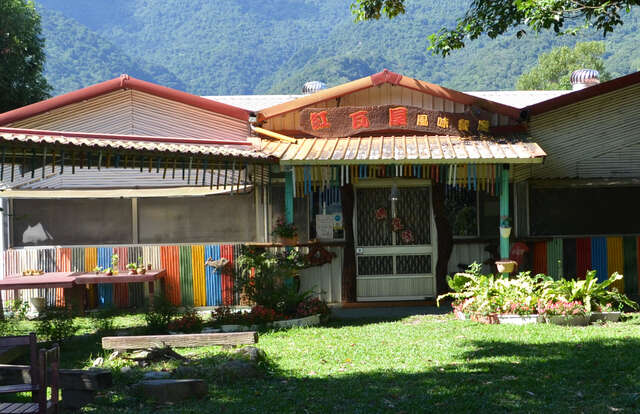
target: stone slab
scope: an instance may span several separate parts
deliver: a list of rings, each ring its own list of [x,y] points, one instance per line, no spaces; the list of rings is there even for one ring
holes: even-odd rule
[[[144,380],[139,383],[142,393],[147,398],[159,402],[176,402],[191,399],[203,398],[208,392],[207,384],[202,379],[161,379],[159,380]]]

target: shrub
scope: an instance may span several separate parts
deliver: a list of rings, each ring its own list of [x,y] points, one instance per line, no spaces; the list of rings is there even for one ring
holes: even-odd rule
[[[204,323],[201,317],[193,310],[189,310],[180,317],[169,322],[167,327],[169,331],[181,332],[188,333],[197,333],[202,331]]]
[[[146,311],[144,317],[149,333],[155,333],[162,334],[168,332],[168,326],[172,319],[177,314],[177,307],[170,302],[166,297],[162,295],[154,298],[153,307],[148,306]]]
[[[73,316],[70,310],[64,307],[55,307],[51,308],[47,308],[39,317],[37,323],[36,332],[39,337],[45,338],[50,341],[61,343],[66,339],[74,335],[78,328],[74,322]]]
[[[110,332],[114,330],[114,317],[117,315],[118,311],[115,307],[109,306],[111,307],[102,308],[98,310],[93,313],[91,318],[93,326],[95,327],[97,332]]]
[[[246,295],[249,300],[255,304],[274,310],[279,313],[292,316],[296,314],[298,305],[311,295],[311,291],[299,292],[295,277],[300,269],[306,266],[303,256],[296,250],[274,254],[260,248],[245,247],[237,261],[239,270],[236,276],[237,283],[235,285],[237,290]]]
[[[299,303],[297,310],[297,316],[302,317],[318,314],[325,318],[330,315],[330,310],[326,302],[316,297],[312,297],[314,298],[309,298]]]

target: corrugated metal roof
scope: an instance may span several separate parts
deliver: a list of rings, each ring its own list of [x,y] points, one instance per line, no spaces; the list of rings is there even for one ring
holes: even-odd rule
[[[320,164],[324,165],[339,164],[424,164],[497,163],[541,163],[546,154],[537,143],[522,141],[515,141],[511,138],[495,139],[484,139],[453,136],[396,136],[378,137],[314,138],[298,139],[296,143],[277,142],[268,140],[262,140],[262,152],[281,158],[281,164]]]
[[[477,91],[465,92],[466,94],[474,96],[520,109],[572,92],[571,90],[562,90],[548,91],[537,90],[533,91]]]
[[[166,188],[144,189],[90,189],[38,190],[8,189],[0,192],[0,197],[4,198],[19,199],[64,199],[87,198],[137,198],[160,197],[170,197],[203,196],[247,192],[251,190],[252,186],[241,186],[239,188],[230,186],[215,188],[209,188],[209,186],[199,187],[180,187]]]
[[[194,140],[177,138],[130,136],[116,136],[89,134],[85,136],[77,133],[69,134],[61,133],[53,135],[41,133],[21,133],[0,131],[0,139],[11,142],[48,144],[55,145],[64,145],[124,150],[163,152],[198,155],[226,158],[237,158],[268,161],[271,157],[259,151],[246,149],[246,146],[203,143],[203,140]]]
[[[255,112],[259,111],[263,109],[299,98],[305,95],[233,95],[229,96],[203,96],[203,98],[209,99],[218,102]]]

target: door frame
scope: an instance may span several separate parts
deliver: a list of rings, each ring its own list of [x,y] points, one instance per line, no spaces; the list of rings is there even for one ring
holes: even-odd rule
[[[399,252],[407,253],[431,253],[431,273],[433,280],[433,297],[435,298],[437,290],[437,282],[435,273],[435,269],[437,262],[437,232],[433,209],[433,200],[432,181],[428,179],[379,178],[358,179],[358,181],[353,181],[354,191],[354,209],[353,214],[354,248],[356,252],[356,292],[359,277],[358,270],[358,255],[365,254],[374,255],[379,252],[393,255]],[[393,246],[358,246],[358,222],[357,217],[358,193],[358,189],[367,188],[391,188],[394,184],[401,188],[429,188],[429,209],[430,237],[431,243],[427,245]],[[378,297],[360,297],[356,296],[356,301],[381,301],[404,300],[424,300],[426,296],[400,296]],[[385,279],[412,278],[421,278],[425,276],[399,275],[387,275],[385,276],[367,276],[366,279],[387,278]],[[394,262],[394,273],[395,271],[395,260]]]

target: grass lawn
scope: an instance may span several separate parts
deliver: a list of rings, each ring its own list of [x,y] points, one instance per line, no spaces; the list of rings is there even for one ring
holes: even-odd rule
[[[196,413],[211,412],[306,413],[343,412],[351,413],[478,412],[558,412],[579,413],[640,412],[640,316],[634,316],[622,323],[582,327],[485,325],[454,320],[450,315],[441,316],[429,315],[391,321],[360,320],[351,322],[335,321],[324,327],[261,333],[258,346],[265,350],[270,361],[264,367],[264,376],[259,379],[224,380],[209,371],[209,396],[204,400],[172,405],[159,405],[141,400],[131,388],[143,373],[137,368],[126,374],[119,373],[123,361],[107,362],[114,369],[116,386],[85,411],[100,413]],[[88,367],[95,357],[109,355],[101,350],[97,336],[72,338],[62,350],[63,365],[67,367]],[[193,364],[206,368],[215,365],[225,354],[218,347],[179,350],[194,359]],[[117,317],[117,325],[134,326],[142,322],[142,317]],[[171,363],[143,369],[173,368]]]

